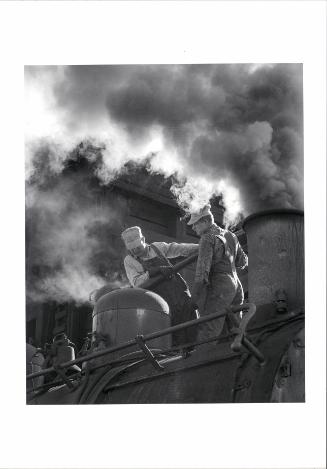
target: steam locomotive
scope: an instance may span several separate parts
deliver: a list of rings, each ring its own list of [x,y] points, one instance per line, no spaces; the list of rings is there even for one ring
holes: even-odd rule
[[[304,235],[303,211],[281,209],[256,213],[245,219],[243,227],[247,235],[249,264],[248,269],[248,283],[249,303],[225,310],[227,328],[222,335],[203,342],[197,342],[171,347],[171,334],[186,327],[195,327],[220,315],[214,314],[171,327],[168,305],[160,296],[148,290],[136,288],[121,288],[109,292],[99,291],[94,305],[92,330],[79,354],[75,359],[73,346],[65,335],[55,336],[46,361],[40,352],[29,345],[27,352],[27,404],[43,404],[192,403],[265,402],[305,402],[304,369]]]

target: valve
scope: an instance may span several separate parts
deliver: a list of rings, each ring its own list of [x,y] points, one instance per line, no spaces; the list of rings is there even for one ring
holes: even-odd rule
[[[284,289],[280,289],[275,292],[275,305],[277,313],[278,313],[282,314],[287,312],[288,310],[287,299],[287,295],[285,290]]]

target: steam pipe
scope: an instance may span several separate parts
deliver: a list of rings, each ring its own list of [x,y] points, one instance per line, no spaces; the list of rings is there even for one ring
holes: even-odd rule
[[[231,312],[235,313],[244,310],[249,310],[249,313],[253,312],[256,308],[254,304],[249,303],[236,306],[231,306],[223,313],[215,313],[201,317],[197,319],[193,320],[164,329],[160,331],[151,333],[143,336],[143,340],[147,341],[178,331],[225,316]],[[66,368],[76,364],[84,363],[93,359],[98,358],[113,352],[125,349],[133,345],[137,345],[137,339],[133,339],[122,344],[94,352],[87,356],[78,358],[74,360],[63,363],[55,367],[61,369]],[[27,375],[26,378],[27,380],[56,371],[54,367],[50,367],[41,371]]]

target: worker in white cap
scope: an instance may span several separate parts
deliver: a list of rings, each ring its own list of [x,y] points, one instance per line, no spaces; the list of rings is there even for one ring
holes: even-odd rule
[[[193,306],[198,308],[200,316],[223,312],[227,306],[242,304],[244,299],[243,289],[237,273],[238,268],[241,270],[247,267],[247,257],[239,243],[237,236],[228,230],[220,228],[214,221],[213,215],[208,204],[196,213],[192,213],[188,223],[200,238],[198,259],[196,268],[195,279],[192,295]],[[199,326],[199,331],[198,340],[204,340],[214,336],[219,336],[222,332],[225,321],[225,317],[204,323]]]
[[[124,260],[125,271],[130,283],[134,287],[142,287],[145,281],[161,273],[166,279],[151,289],[165,299],[169,306],[172,326],[187,321],[197,318],[197,313],[191,301],[191,296],[188,286],[185,281],[179,273],[174,273],[169,259],[182,256],[186,257],[198,251],[198,244],[184,243],[176,243],[156,242],[147,244],[139,226],[133,226],[123,231],[121,235],[128,253]],[[196,331],[193,327],[177,332],[172,335],[172,341],[174,346],[195,341],[196,337]]]

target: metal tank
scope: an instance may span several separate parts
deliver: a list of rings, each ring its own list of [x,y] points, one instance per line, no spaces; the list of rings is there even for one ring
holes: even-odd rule
[[[248,327],[252,328],[260,325],[265,325],[266,331],[266,340],[259,336],[256,343],[267,358],[265,368],[255,373],[255,368],[243,366],[238,379],[253,383],[246,389],[244,388],[237,393],[236,402],[305,402],[305,350],[304,327],[304,211],[288,209],[281,209],[261,212],[249,216],[243,224],[247,237],[249,263],[248,270],[248,281],[249,301],[256,304],[257,312]],[[274,325],[275,321],[279,321],[279,326]],[[272,334],[268,336],[270,327]]]
[[[44,363],[44,357],[40,351],[40,350],[30,344],[26,343],[26,375],[36,372],[41,371]],[[41,385],[44,381],[44,376],[40,376],[29,382],[27,382],[27,391],[32,391],[34,387]]]
[[[127,341],[134,338],[139,335],[144,335],[170,327],[170,317],[168,304],[157,294],[153,292],[139,288],[120,288],[106,294],[99,298],[95,305],[93,313],[93,340],[98,341],[100,346],[113,346]],[[148,344],[150,348],[169,348],[171,345],[171,336],[167,335],[153,340]],[[116,352],[116,355],[123,352]]]
[[[247,235],[249,265],[248,278],[249,301],[255,303],[258,311],[265,311],[271,314],[304,307],[304,216],[303,211],[287,209],[281,209],[261,212],[252,215],[245,219],[243,227]]]

